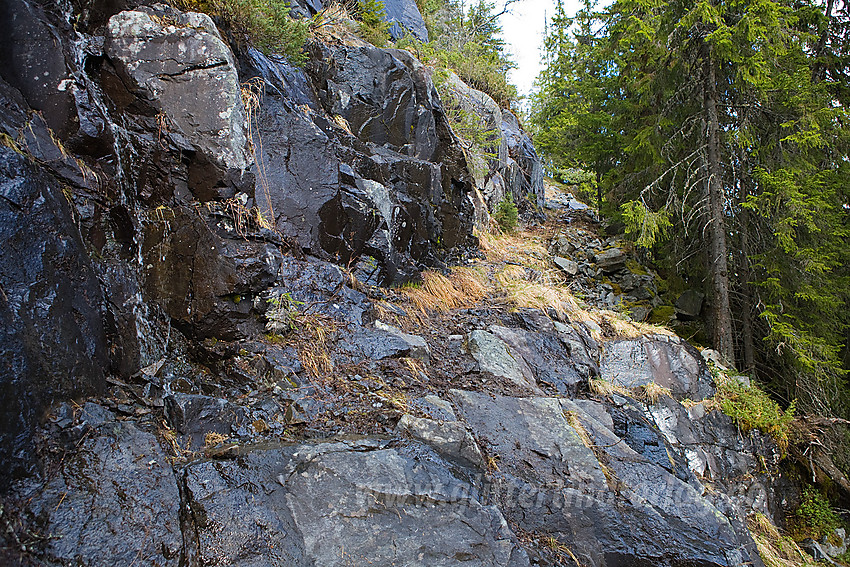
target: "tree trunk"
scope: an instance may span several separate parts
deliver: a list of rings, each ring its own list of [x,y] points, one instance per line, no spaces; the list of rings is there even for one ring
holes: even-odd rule
[[[713,305],[712,332],[714,348],[724,357],[729,364],[734,364],[734,349],[731,312],[729,298],[728,263],[728,253],[726,237],[725,206],[725,198],[721,175],[719,132],[720,128],[717,107],[717,88],[715,63],[711,47],[706,45],[706,63],[708,68],[705,77],[704,104],[707,121],[707,142],[708,176],[706,184],[709,206],[709,260],[712,285]]]
[[[752,295],[750,287],[749,256],[750,252],[749,237],[749,215],[747,209],[742,209],[739,215],[741,226],[741,286],[743,298],[742,319],[742,326],[741,330],[743,343],[743,371],[751,376],[754,376],[755,366],[755,354],[752,321]]]

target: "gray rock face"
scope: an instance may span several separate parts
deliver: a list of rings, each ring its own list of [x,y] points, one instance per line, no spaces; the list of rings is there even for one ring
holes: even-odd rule
[[[505,378],[518,386],[537,390],[533,373],[522,357],[513,355],[505,342],[491,333],[481,330],[473,330],[468,337],[468,350],[479,364],[482,371],[491,373],[496,376]]]
[[[452,390],[452,396],[456,402],[460,413],[478,437],[486,440],[488,454],[499,456],[499,470],[514,475],[536,486],[551,485],[596,491],[605,489],[606,483],[604,474],[592,451],[584,445],[578,434],[566,420],[559,401],[554,398],[525,398],[493,397],[480,393]]]
[[[520,127],[517,118],[509,111],[505,110],[502,114],[502,122],[501,127],[503,135],[508,147],[508,154],[513,163],[509,165],[510,175],[506,175],[509,184],[513,188],[518,206],[521,210],[526,210],[530,204],[535,210],[541,210],[545,203],[545,192],[542,165],[530,138]]]
[[[0,478],[0,490],[32,465],[33,449],[30,443],[32,431],[47,406],[57,399],[99,393],[105,385],[103,373],[109,369],[106,338],[101,310],[102,292],[61,186],[25,158],[2,145],[0,152],[0,235],[4,247],[0,259],[0,349],[3,362],[0,372],[0,465],[7,473]]]
[[[252,158],[248,149],[247,120],[242,101],[239,81],[230,49],[222,40],[212,20],[204,14],[142,8],[138,11],[124,11],[110,18],[107,28],[106,51],[130,91],[148,101],[165,115],[164,131],[182,136],[194,147],[205,154],[219,167],[243,171],[249,166]]]
[[[617,341],[606,344],[601,367],[602,377],[607,380],[629,388],[644,385],[651,382],[670,389],[675,398],[680,400],[686,398],[699,401],[714,394],[714,390],[710,377],[702,360],[697,351],[685,343],[657,340],[638,339],[640,340]]]
[[[555,332],[539,332],[522,329],[497,326],[491,326],[490,332],[508,345],[513,356],[531,369],[533,378],[531,383],[549,384],[562,394],[575,394],[580,383],[585,382],[588,376],[577,369],[569,350],[569,345]]]
[[[662,565],[698,564],[703,565],[738,565],[749,560],[762,564],[740,518],[726,515],[702,496],[702,487],[681,480],[668,470],[637,452],[580,406],[564,399],[544,398],[510,398],[470,392],[452,391],[459,411],[479,439],[486,440],[485,452],[498,456],[498,473],[494,475],[494,495],[509,521],[516,521],[522,529],[548,534],[570,548],[582,562],[591,565],[616,565],[647,561]],[[586,446],[574,425],[587,435],[592,447]]]
[[[407,32],[417,39],[424,42],[428,41],[428,33],[422,16],[414,0],[384,0],[384,8],[386,20],[392,24],[390,31],[391,36],[394,40],[401,39]]]
[[[417,461],[397,449],[383,449],[378,443],[368,442],[309,445],[250,452],[238,461],[201,463],[187,468],[186,477],[193,511],[198,531],[197,557],[202,563],[306,566],[310,565],[339,566],[369,562],[375,565],[455,565],[467,562],[489,566],[514,566],[529,565],[498,509],[481,504],[474,488],[432,463]]]

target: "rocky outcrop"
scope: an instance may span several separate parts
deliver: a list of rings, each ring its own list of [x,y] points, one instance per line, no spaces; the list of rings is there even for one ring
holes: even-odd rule
[[[513,115],[469,90],[468,111],[486,121],[496,151],[480,177],[426,68],[405,51],[313,42],[305,70],[242,46],[235,55],[208,18],[159,5],[140,7],[94,0],[55,7],[14,0],[13,37],[53,38],[57,49],[38,61],[36,45],[24,42],[1,73],[0,224],[5,253],[0,257],[0,392],[0,466],[9,473],[0,479],[0,563],[43,565],[425,565],[557,565],[576,561],[594,567],[637,564],[718,566],[761,565],[742,520],[752,510],[775,514],[781,507],[765,465],[775,466],[778,451],[760,434],[738,435],[730,419],[700,403],[714,388],[699,356],[682,341],[652,336],[599,344],[600,330],[553,310],[505,309],[499,298],[429,318],[418,305],[396,301],[402,292],[377,286],[415,281],[421,270],[473,252],[476,189],[510,192],[531,211],[540,204],[539,161]],[[583,278],[633,275],[634,290],[648,286],[631,269],[627,250],[587,232],[587,241],[560,248],[561,269]],[[602,376],[624,388],[656,383],[670,389],[673,397],[639,401],[622,389],[608,397],[592,394],[589,380]],[[38,94],[37,71],[60,93]]]
[[[508,195],[514,200],[521,212],[528,213],[540,213],[545,201],[542,166],[530,138],[520,127],[517,119],[509,110],[503,109],[488,95],[465,84],[456,74],[449,72],[440,85],[447,107],[447,112],[451,114],[457,135],[462,138],[464,149],[477,190],[483,196],[480,206],[486,209],[477,216],[486,218],[487,211],[494,211]]]
[[[124,11],[111,18],[106,29],[105,50],[129,92],[161,113],[161,133],[174,138],[184,138],[190,149],[201,151],[215,164],[225,169],[245,170],[250,164],[251,157],[247,145],[247,122],[241,98],[240,85],[230,49],[222,40],[212,20],[203,14],[144,8],[134,11]]]
[[[472,204],[468,195],[471,188],[462,153],[446,122],[426,69],[407,52],[366,47],[317,47],[307,74],[252,52],[251,69],[266,82],[253,144],[259,150],[256,193],[258,205],[274,217],[280,233],[297,239],[302,248],[349,265],[365,254],[375,259],[377,272],[365,280],[386,285],[414,279],[422,266],[439,264],[440,250],[468,245],[472,224]]]

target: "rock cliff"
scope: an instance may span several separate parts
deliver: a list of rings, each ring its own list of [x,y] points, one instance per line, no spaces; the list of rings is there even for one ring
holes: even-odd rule
[[[732,420],[703,402],[714,394],[714,380],[699,352],[670,333],[623,335],[555,302],[513,305],[486,283],[518,272],[529,289],[551,276],[486,249],[488,213],[508,192],[538,219],[544,200],[541,163],[514,115],[451,77],[451,101],[442,99],[431,70],[404,50],[311,39],[304,68],[229,40],[209,17],[143,1],[11,0],[1,9],[0,226],[4,246],[0,261],[0,448],[1,560],[8,565],[459,565],[717,566],[762,565],[745,520],[753,512],[776,518],[784,504],[777,483],[778,448],[758,431],[741,436]],[[476,153],[453,128],[446,105],[474,114],[494,133],[489,150]],[[405,2],[391,16],[398,25],[425,34],[415,3]],[[668,389],[669,396],[639,396],[648,383]],[[297,8],[307,15],[322,7],[307,1]]]

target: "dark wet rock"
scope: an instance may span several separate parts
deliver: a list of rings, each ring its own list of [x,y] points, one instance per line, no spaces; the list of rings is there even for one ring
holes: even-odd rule
[[[75,132],[73,117],[77,115],[70,86],[69,71],[65,58],[62,35],[50,23],[43,7],[38,3],[25,0],[11,0],[0,5],[0,72],[4,80],[21,92],[33,109],[41,112],[52,129],[64,137]]]
[[[258,334],[262,329],[252,309],[251,298],[276,278],[277,266],[281,259],[280,253],[269,247],[258,243],[227,242],[218,236],[194,209],[175,208],[149,222],[145,227],[142,251],[145,267],[145,287],[149,299],[158,302],[166,313],[188,334],[201,338],[213,337],[226,340],[234,340]]]
[[[699,401],[714,394],[714,389],[711,378],[697,350],[682,341],[668,337],[657,337],[656,339],[646,338],[641,339],[609,342],[605,346],[602,364],[602,378],[612,382],[630,388],[653,382],[670,390],[677,399],[687,398]]]
[[[431,419],[419,418],[406,414],[398,421],[397,430],[429,445],[445,458],[457,462],[463,466],[483,468],[485,464],[479,448],[474,439],[464,424],[458,421],[436,421]]]
[[[331,316],[335,319],[357,325],[362,325],[364,313],[370,309],[370,304],[365,294],[350,287],[351,281],[341,268],[331,263],[311,257],[301,260],[286,255],[282,260],[280,276],[283,286],[271,290],[271,294],[287,294],[295,301],[299,303],[298,307],[311,313],[319,313]]]
[[[180,523],[181,500],[169,460],[154,436],[129,423],[114,422],[102,428],[100,434],[81,442],[79,450],[65,460],[60,471],[32,496],[31,514],[43,522],[44,532],[52,535],[43,542],[42,561],[47,565],[77,565],[91,567],[107,564],[126,566],[142,564],[178,567],[184,543]]]
[[[383,285],[414,280],[423,266],[439,264],[440,250],[468,244],[472,220],[472,206],[465,194],[469,190],[463,154],[448,128],[426,69],[406,52],[368,47],[316,47],[308,74],[252,51],[247,70],[265,81],[253,142],[258,151],[255,192],[260,206],[274,220],[279,231],[296,240],[303,249],[347,265],[355,264],[365,280]],[[357,260],[361,256],[374,258],[376,270],[366,270]]]
[[[241,96],[240,85],[231,51],[223,41],[209,16],[192,12],[184,13],[159,6],[152,8],[141,7],[138,11],[126,11],[111,17],[106,30],[106,51],[128,89],[163,113],[168,122],[163,128],[170,134],[183,136],[191,146],[206,154],[213,163],[225,169],[245,170],[251,162],[247,137],[247,122]]]
[[[422,337],[405,333],[399,329],[376,320],[374,327],[362,327],[350,337],[350,345],[354,346],[359,349],[366,358],[376,360],[405,357],[416,358],[427,363],[430,357],[430,349],[427,343]]]
[[[185,477],[197,534],[197,559],[206,564],[233,564],[237,563],[335,566],[368,561],[376,565],[408,564],[453,565],[469,560],[477,565],[521,566],[529,563],[497,509],[481,504],[474,488],[434,463],[416,460],[395,449],[386,449],[366,439],[362,442],[320,444],[251,451],[236,461],[208,462],[187,467]]]
[[[102,294],[96,275],[60,185],[27,160],[10,149],[0,145],[0,238],[4,244],[0,259],[0,352],[3,362],[0,366],[0,382],[2,405],[0,412],[0,464],[6,472],[0,481],[3,486],[32,465],[31,433],[47,406],[56,400],[101,392],[104,387],[104,372],[109,366],[101,306]]]
[[[702,310],[704,298],[704,294],[695,290],[687,290],[677,299],[675,305],[677,318],[684,320],[693,320],[698,318]]]
[[[422,16],[414,0],[386,0],[383,2],[386,21],[392,24],[389,32],[394,40],[401,39],[404,35],[409,34],[421,41],[428,42],[428,33]]]
[[[178,393],[165,398],[166,415],[170,426],[191,440],[191,450],[197,450],[205,446],[205,436],[210,433],[214,433],[224,437],[229,437],[236,433],[238,427],[246,425],[245,409],[230,403],[224,399],[201,395],[183,394]]]

